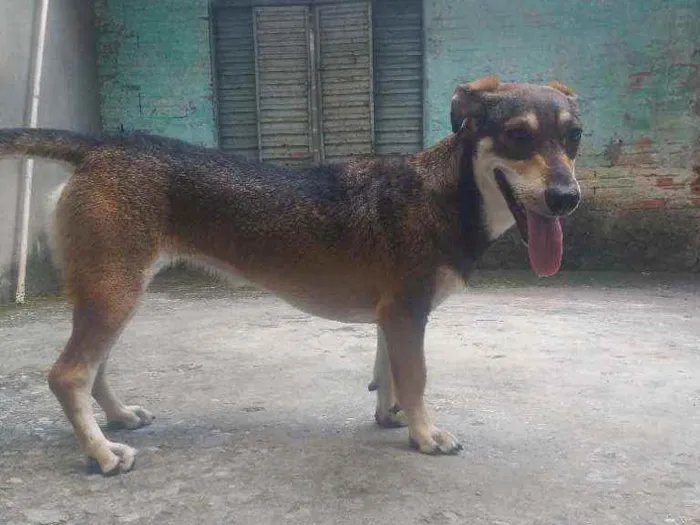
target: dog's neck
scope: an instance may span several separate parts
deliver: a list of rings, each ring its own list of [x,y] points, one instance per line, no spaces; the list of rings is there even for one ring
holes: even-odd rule
[[[445,250],[449,253],[450,264],[465,278],[471,273],[475,264],[492,242],[502,235],[514,222],[502,219],[498,212],[503,208],[510,214],[501,195],[492,192],[490,187],[484,187],[484,181],[479,180],[474,165],[476,150],[476,144],[460,134],[452,134],[435,145],[415,155],[415,160],[420,166],[425,186],[438,195],[441,203],[448,210],[441,210],[445,221],[450,224],[445,230]],[[488,213],[489,207],[493,208],[492,213]]]

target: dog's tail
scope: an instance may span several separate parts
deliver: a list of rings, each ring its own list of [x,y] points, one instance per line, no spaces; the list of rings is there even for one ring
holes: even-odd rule
[[[77,166],[82,163],[88,153],[98,145],[98,140],[72,131],[49,129],[22,128],[0,129],[0,157],[15,156],[33,156],[66,162]]]

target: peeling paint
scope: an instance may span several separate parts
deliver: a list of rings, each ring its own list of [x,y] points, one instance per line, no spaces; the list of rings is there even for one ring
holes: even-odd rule
[[[98,38],[103,127],[108,131],[144,130],[206,145],[215,145],[215,131],[209,45],[208,0],[174,0],[166,2],[143,2],[139,0],[96,0],[95,5],[100,33]]]
[[[610,142],[606,146],[604,150],[604,155],[608,160],[610,162],[610,166],[615,166],[622,154],[623,145],[623,141],[619,139],[610,139]]]
[[[652,73],[647,71],[648,72],[633,73],[628,76],[629,80],[628,89],[640,89],[644,86],[644,82]]]
[[[697,175],[694,181],[690,184],[690,188],[692,193],[698,195],[700,195],[700,166],[694,166],[694,171]]]
[[[691,168],[693,154],[700,156],[696,143],[700,136],[700,53],[695,43],[700,32],[700,4],[695,0],[679,0],[672,2],[625,0],[605,2],[552,2],[548,0],[527,0],[515,3],[507,0],[495,0],[480,4],[465,0],[425,0],[426,54],[426,77],[431,81],[426,93],[426,144],[432,144],[449,131],[449,119],[444,105],[456,83],[491,73],[498,73],[509,81],[549,81],[557,79],[573,86],[579,94],[586,135],[581,161],[584,166],[595,167],[599,163],[617,165],[619,159],[626,164],[655,164],[663,168]],[[652,141],[649,147],[641,148],[638,142],[646,137]],[[571,38],[575,34],[586,34],[585,39]],[[548,27],[544,34],[540,28],[543,23]]]

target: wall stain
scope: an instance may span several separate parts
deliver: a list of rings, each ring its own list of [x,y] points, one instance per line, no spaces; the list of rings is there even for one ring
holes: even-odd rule
[[[700,195],[700,165],[696,165],[693,168],[693,172],[697,175],[692,183],[691,181],[690,187],[691,193],[696,195]]]
[[[623,141],[620,139],[611,138],[607,145],[605,146],[604,151],[604,156],[608,161],[611,168],[616,165],[622,155],[623,145]]]
[[[640,89],[644,87],[645,80],[652,74],[650,71],[646,71],[629,74],[628,78],[629,80],[628,89],[634,90],[636,89]]]

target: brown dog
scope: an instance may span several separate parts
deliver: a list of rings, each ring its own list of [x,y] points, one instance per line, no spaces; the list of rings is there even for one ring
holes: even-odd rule
[[[182,257],[241,274],[306,312],[335,320],[378,324],[378,344],[373,387],[378,389],[377,422],[385,426],[408,425],[410,442],[423,453],[454,453],[462,447],[452,435],[433,426],[422,400],[426,381],[423,341],[428,314],[470,271],[487,246],[515,223],[528,246],[531,265],[539,275],[556,273],[562,256],[562,233],[558,218],[571,212],[579,203],[580,191],[574,176],[574,161],[582,134],[574,95],[563,85],[502,84],[493,76],[456,88],[450,113],[454,133],[434,147],[410,156],[360,159],[298,171],[252,161],[170,139],[146,135],[92,137],[56,130],[0,130],[0,155],[32,155],[68,162],[76,166],[75,173],[62,189],[56,205],[53,238],[69,299],[74,305],[73,330],[66,347],[49,373],[49,384],[71,422],[84,451],[98,463],[104,475],[127,471],[133,467],[135,449],[107,439],[95,421],[90,398],[91,393],[111,421],[133,429],[150,423],[154,416],[139,406],[126,406],[113,392],[104,377],[108,353],[134,311],[159,261]]]

